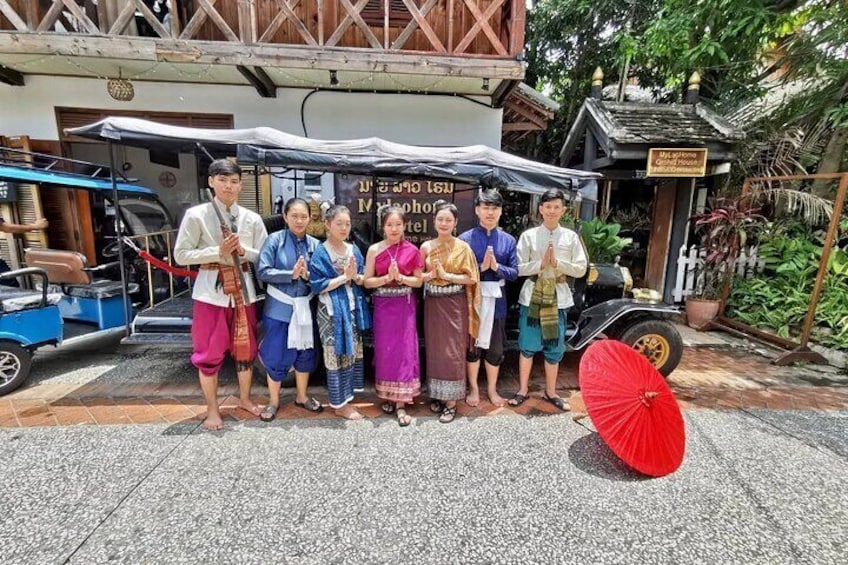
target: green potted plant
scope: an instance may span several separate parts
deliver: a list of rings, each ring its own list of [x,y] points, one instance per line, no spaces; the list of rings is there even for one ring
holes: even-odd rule
[[[695,227],[695,233],[700,236],[699,245],[705,252],[704,262],[697,275],[695,292],[687,298],[685,307],[688,325],[697,329],[705,327],[718,313],[723,292],[731,277],[737,258],[748,240],[766,221],[765,217],[759,214],[759,208],[746,207],[742,202],[742,198],[719,198],[712,201],[709,211],[691,217]]]
[[[632,238],[626,238],[618,236],[622,226],[617,223],[608,223],[599,218],[595,218],[581,223],[581,233],[590,261],[595,264],[614,263],[622,250],[632,243]]]

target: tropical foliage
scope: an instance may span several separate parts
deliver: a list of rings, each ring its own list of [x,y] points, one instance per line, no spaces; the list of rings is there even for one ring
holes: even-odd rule
[[[618,236],[622,225],[615,223],[607,223],[597,217],[589,221],[581,222],[581,234],[589,259],[593,263],[613,263],[624,248],[632,244],[632,239]]]
[[[771,223],[759,236],[759,257],[765,261],[765,270],[755,278],[734,280],[727,310],[728,315],[753,326],[771,331],[783,337],[798,338],[809,307],[810,298],[819,266],[824,237],[824,230],[815,230],[801,221]],[[841,224],[841,237],[831,252],[821,297],[816,311],[813,339],[820,344],[848,351],[848,239],[848,219]]]
[[[634,79],[658,100],[681,102],[689,75],[696,70],[701,74],[701,96],[724,113],[750,106],[766,95],[783,92],[788,85],[796,85],[791,96],[778,96],[767,108],[748,113],[748,135],[730,179],[734,187],[742,177],[767,173],[832,172],[842,169],[848,137],[848,3],[843,0],[698,0],[537,0],[527,14],[527,81],[563,104],[550,128],[540,136],[529,136],[526,154],[553,162],[589,89],[594,68],[602,67],[606,75],[605,84],[621,86]],[[813,186],[813,193],[829,195],[834,188],[821,183]]]
[[[720,299],[727,278],[731,273],[741,250],[767,219],[756,209],[747,207],[738,199],[721,198],[712,202],[709,211],[692,217],[696,233],[700,235],[700,248],[707,250],[704,262],[698,276],[694,297],[712,300]]]

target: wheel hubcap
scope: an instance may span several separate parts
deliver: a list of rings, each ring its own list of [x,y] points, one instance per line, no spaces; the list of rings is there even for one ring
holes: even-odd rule
[[[19,372],[21,367],[18,357],[8,352],[0,352],[0,386],[7,384],[15,378]]]
[[[657,368],[661,367],[668,361],[670,354],[670,345],[668,341],[664,336],[657,334],[647,334],[642,336],[633,344],[633,348],[641,353]]]

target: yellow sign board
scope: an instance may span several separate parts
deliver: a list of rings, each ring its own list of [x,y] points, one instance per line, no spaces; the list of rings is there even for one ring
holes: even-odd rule
[[[651,148],[649,151],[646,177],[704,177],[706,172],[707,148],[693,148],[689,149],[673,148]]]

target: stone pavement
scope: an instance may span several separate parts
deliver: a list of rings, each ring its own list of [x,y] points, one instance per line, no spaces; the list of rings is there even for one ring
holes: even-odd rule
[[[425,417],[404,429],[383,418],[351,423],[338,420],[297,420],[233,423],[220,433],[202,433],[195,423],[0,429],[0,461],[5,475],[0,492],[1,564],[197,563],[388,564],[602,564],[735,563],[771,565],[844,563],[848,534],[848,419],[845,412],[756,410],[746,411],[687,410],[687,452],[681,468],[671,476],[651,480],[628,471],[591,430],[565,416],[462,418],[447,426]]]
[[[105,348],[87,352],[61,351],[36,355],[31,382],[15,393],[0,398],[0,427],[23,427],[69,425],[170,424],[199,420],[205,412],[195,374],[185,352],[147,349],[123,350],[117,354],[106,353]],[[713,409],[842,410],[848,408],[848,377],[829,367],[780,367],[770,364],[768,359],[750,350],[728,347],[728,342],[714,332],[702,333],[681,329],[687,344],[681,364],[668,380],[684,410]],[[558,410],[541,398],[544,382],[541,361],[537,358],[531,389],[531,398],[520,408],[496,408],[484,399],[476,409],[459,402],[458,414],[463,417],[552,414]],[[222,412],[230,422],[255,418],[236,407],[236,380],[225,371],[222,375],[221,397]],[[576,392],[579,353],[568,355],[560,370],[558,387],[566,397]],[[288,393],[278,415],[282,419],[335,419],[330,409],[316,415],[294,407]],[[517,390],[517,362],[513,355],[504,362],[499,389],[505,397]],[[355,405],[368,418],[385,418],[379,408],[380,402],[371,391],[356,396]],[[413,417],[431,417],[425,397],[409,410]],[[264,384],[255,382],[253,391],[256,402],[264,402]],[[326,392],[316,386],[310,392],[326,402]],[[574,398],[574,408],[580,409],[580,398]],[[480,383],[485,386],[485,376],[481,374]]]
[[[415,408],[416,421],[405,429],[381,414],[375,398],[365,394],[356,400],[369,420],[348,423],[326,412],[316,418],[286,405],[280,420],[265,425],[236,410],[231,396],[222,400],[230,419],[222,432],[204,433],[199,427],[203,409],[195,375],[184,352],[121,348],[116,354],[114,344],[38,353],[29,387],[0,399],[0,467],[5,472],[0,494],[0,528],[6,535],[0,547],[0,564],[198,563],[389,564],[665,563],[842,564],[848,544],[848,420],[845,375],[818,367],[776,367],[749,350],[691,343],[677,372],[669,379],[683,405],[687,439],[684,464],[671,476],[649,480],[628,470],[603,443],[587,419],[576,423],[539,399],[540,375],[534,382],[535,396],[518,410],[460,406],[461,417],[449,425],[440,425],[423,404]],[[576,355],[561,370],[559,385],[565,394],[574,390]],[[505,371],[502,393],[515,390],[514,371]],[[231,381],[224,387],[230,396],[236,389]]]

